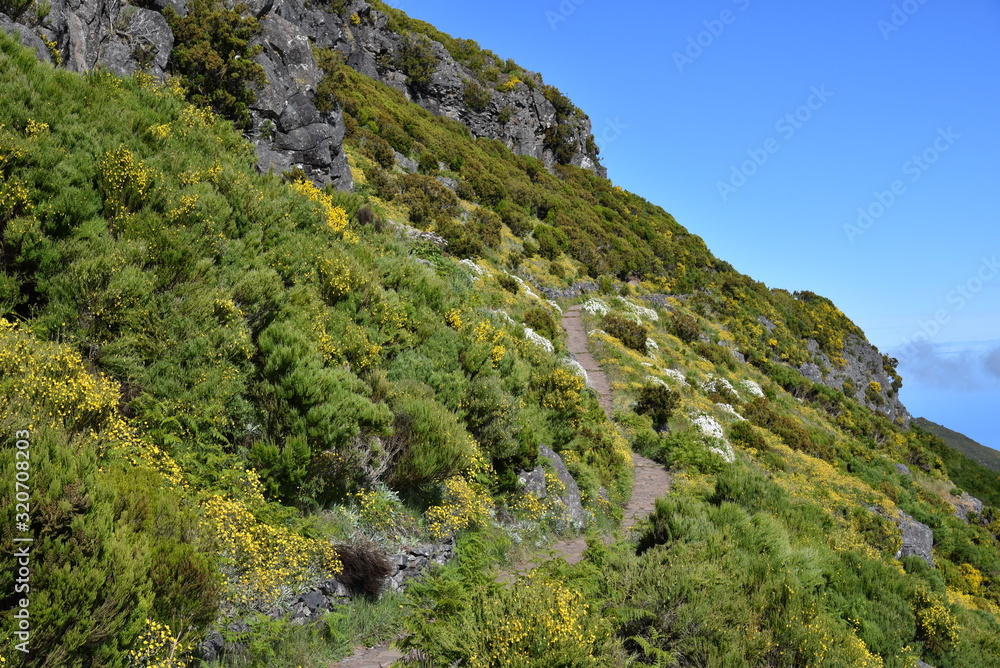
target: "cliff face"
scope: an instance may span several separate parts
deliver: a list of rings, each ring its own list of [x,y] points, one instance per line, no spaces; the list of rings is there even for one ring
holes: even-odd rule
[[[408,37],[390,29],[387,16],[361,0],[344,3],[337,12],[298,0],[250,0],[246,10],[262,21],[263,33],[258,39],[264,51],[255,59],[264,68],[268,82],[251,106],[252,125],[248,133],[256,146],[260,170],[281,172],[298,166],[319,183],[334,183],[339,189],[352,189],[351,177],[341,146],[345,128],[340,110],[320,114],[312,100],[323,74],[314,59],[313,47],[337,50],[354,69],[400,90],[410,99],[433,113],[465,123],[473,136],[501,140],[516,153],[536,157],[550,169],[559,161],[606,174],[598,163],[589,119],[577,109],[562,113],[538,88],[521,82],[501,92],[481,79],[472,69],[457,62],[440,42],[425,40],[436,62],[428,80],[417,86],[401,64]],[[33,15],[0,16],[0,28],[20,34],[24,43],[34,48],[42,60],[55,61],[78,73],[103,68],[121,76],[143,69],[157,77],[165,77],[174,37],[161,12],[168,4],[183,16],[186,0],[144,2],[145,8],[125,4],[117,0],[55,0],[48,15],[38,21]],[[466,102],[466,91],[471,84],[480,95],[474,109]],[[540,81],[539,75],[524,71],[525,78]]]
[[[807,343],[814,360],[800,366],[799,371],[808,379],[837,390],[842,390],[861,404],[871,409],[882,413],[901,426],[908,427],[911,419],[909,412],[899,399],[898,390],[900,383],[890,362],[868,341],[852,334],[845,341],[843,356],[847,363],[842,365],[832,362],[813,339]]]

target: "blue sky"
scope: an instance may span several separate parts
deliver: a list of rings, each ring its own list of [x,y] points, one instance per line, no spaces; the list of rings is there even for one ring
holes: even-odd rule
[[[843,0],[838,3],[747,0],[716,0],[687,3],[635,2],[625,5],[607,0],[510,0],[504,3],[400,0],[391,3],[455,36],[466,37],[541,74],[591,116],[610,180],[669,210],[689,230],[703,237],[715,255],[770,287],[813,291],[833,299],[881,350],[901,358],[902,398],[911,410],[1000,450],[1000,228],[995,195],[1000,189],[1000,0]]]

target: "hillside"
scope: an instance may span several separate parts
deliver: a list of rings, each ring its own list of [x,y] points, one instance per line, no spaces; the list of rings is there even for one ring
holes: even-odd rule
[[[913,421],[923,429],[942,439],[946,444],[966,457],[993,471],[1000,472],[1000,453],[993,449],[983,445],[958,432],[952,430],[924,418],[918,418]]]
[[[846,315],[819,294],[775,290],[738,273],[667,212],[605,179],[583,113],[536,74],[379,3],[265,4],[247,11],[204,0],[177,9],[135,8],[111,38],[101,22],[87,23],[91,38],[159,46],[157,50],[84,49],[77,9],[59,3],[43,18],[1,4],[3,26],[22,26],[20,40],[0,33],[0,411],[2,467],[29,489],[5,491],[0,546],[9,555],[30,537],[30,582],[3,568],[4,666],[329,666],[357,645],[398,641],[419,666],[744,665],[793,666],[1000,666],[1000,476],[952,450],[935,434],[912,423],[897,395],[904,379]],[[630,533],[618,529],[634,483],[631,450],[670,468],[672,488]],[[508,586],[499,572],[581,531],[589,545],[578,565],[552,559]],[[559,323],[578,310],[588,350],[610,380],[610,405],[593,390]],[[214,53],[232,76],[214,78],[190,63]],[[27,641],[14,625],[28,614]]]

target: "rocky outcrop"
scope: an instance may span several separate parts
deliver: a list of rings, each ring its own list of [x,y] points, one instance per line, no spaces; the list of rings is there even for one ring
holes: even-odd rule
[[[902,538],[902,545],[895,558],[900,559],[907,556],[917,556],[924,560],[929,567],[934,567],[932,552],[933,542],[933,532],[931,528],[919,522],[901,510],[896,522],[901,532]]]
[[[557,110],[536,85],[517,84],[502,92],[484,84],[489,101],[473,110],[465,101],[466,82],[477,81],[477,74],[454,59],[439,42],[429,42],[438,62],[428,84],[415,89],[399,66],[404,37],[389,29],[386,17],[361,0],[352,0],[339,15],[298,0],[250,0],[247,10],[262,20],[264,30],[258,41],[264,49],[255,59],[264,69],[268,80],[250,109],[252,124],[248,134],[255,146],[261,171],[283,172],[298,167],[319,184],[331,183],[344,191],[352,188],[351,175],[341,146],[345,129],[340,109],[321,114],[312,101],[323,74],[313,58],[313,47],[336,49],[350,66],[393,87],[432,113],[452,118],[466,125],[474,136],[501,140],[517,154],[534,156],[551,169],[557,160],[550,140],[558,126],[563,128],[559,141],[567,148],[568,162],[604,175],[592,142],[590,121],[581,111],[559,120]],[[186,13],[184,0],[154,0],[139,7],[116,0],[55,0],[48,15],[40,20],[0,15],[0,29],[20,34],[22,42],[34,49],[40,59],[59,63],[78,73],[103,68],[122,76],[141,70],[163,79],[174,40],[172,32],[160,11],[169,4],[180,14]]]
[[[545,136],[557,126],[557,109],[538,88],[521,83],[502,93],[486,82],[480,82],[477,74],[454,59],[443,45],[433,40],[428,43],[438,63],[425,86],[413,87],[399,63],[404,47],[404,37],[389,29],[387,17],[362,0],[349,1],[339,15],[312,9],[300,0],[277,0],[273,12],[295,26],[318,47],[334,49],[343,54],[347,64],[357,71],[399,90],[406,97],[434,114],[451,118],[465,124],[473,136],[501,140],[515,153],[536,157],[551,169],[557,158]],[[569,163],[606,176],[606,170],[599,164],[591,139],[591,122],[585,114],[578,113],[561,122],[570,130],[562,140],[571,147]],[[464,101],[467,82],[481,83],[490,100],[474,110]],[[526,76],[540,80],[533,72]]]
[[[577,483],[566,467],[560,455],[546,446],[540,446],[539,455],[548,461],[560,484],[561,490],[554,492],[548,489],[544,466],[539,466],[530,471],[524,471],[519,474],[519,479],[525,491],[539,499],[545,499],[549,497],[550,493],[554,494],[562,511],[562,520],[575,529],[582,529],[586,521],[586,514],[583,508],[580,491]]]
[[[893,379],[885,368],[883,358],[878,349],[866,340],[852,334],[845,341],[843,356],[846,361],[845,365],[839,366],[821,351],[817,342],[810,339],[806,344],[814,360],[800,365],[799,370],[807,379],[837,390],[846,391],[861,404],[882,413],[901,426],[908,427],[911,417],[905,406],[900,401],[897,390],[893,388]]]
[[[53,0],[48,14],[39,20],[36,14],[24,14],[16,20],[0,14],[0,27],[8,32],[18,32],[22,37],[22,41],[35,49],[41,59],[50,62],[55,60],[70,70],[81,73],[98,68],[104,68],[122,77],[138,71],[147,71],[154,76],[163,78],[173,43],[173,35],[166,21],[158,11],[139,7],[116,0]]]
[[[340,110],[320,114],[313,101],[316,88],[324,75],[314,60],[309,38],[295,25],[276,14],[266,14],[263,19],[263,33],[260,39],[263,49],[255,59],[264,69],[268,83],[250,106],[252,125],[251,135],[257,152],[259,170],[281,173],[297,167],[313,180],[321,184],[332,183],[340,190],[351,190],[353,186],[350,172],[342,146],[344,126]]]
[[[981,515],[984,507],[983,502],[979,499],[970,495],[963,491],[960,497],[953,497],[948,499],[951,504],[955,509],[955,515],[967,523],[969,514]]]
[[[540,291],[549,299],[555,300],[560,299],[566,300],[578,298],[588,293],[596,292],[600,289],[596,282],[588,281],[580,281],[565,289],[547,288],[541,288]]]

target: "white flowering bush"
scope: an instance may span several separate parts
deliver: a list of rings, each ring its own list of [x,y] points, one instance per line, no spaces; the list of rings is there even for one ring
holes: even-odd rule
[[[623,308],[633,314],[651,321],[658,321],[659,317],[656,311],[653,309],[639,305],[625,299],[618,299]]]
[[[709,439],[709,450],[718,455],[727,463],[732,463],[735,459],[735,455],[730,444],[726,441],[723,428],[714,417],[704,414],[700,414],[693,418],[693,422],[707,439]]]
[[[554,346],[550,340],[539,334],[529,327],[524,328],[526,340],[542,348],[551,354],[554,350]]]
[[[583,379],[585,383],[589,385],[589,377],[585,368],[577,360],[567,357],[562,360],[562,363],[571,368],[572,371]]]
[[[486,270],[478,266],[475,262],[470,259],[461,259],[461,264],[472,271],[477,277],[483,275],[486,271]]]
[[[661,372],[665,375],[673,379],[682,385],[686,386],[688,385],[685,374],[681,371],[676,369],[666,369]]]
[[[646,381],[658,385],[669,388],[669,385],[663,380],[655,376],[650,375],[646,377]]]
[[[596,298],[592,298],[582,305],[582,309],[592,314],[597,315],[602,317],[610,311],[609,307],[601,300]]]
[[[546,300],[546,303],[550,306],[557,312],[561,315],[563,314],[563,310],[562,309],[555,301],[551,300]]]
[[[703,392],[707,393],[728,391],[738,398],[739,394],[728,380],[710,375],[702,384],[701,388]]]
[[[750,379],[741,380],[740,386],[749,394],[755,397],[765,397],[763,390],[759,384]]]
[[[716,407],[722,411],[734,417],[740,421],[745,421],[745,418],[740,415],[731,405],[722,403],[716,403]]]
[[[659,348],[655,341],[651,338],[646,338],[646,344],[647,350],[659,350]]]

